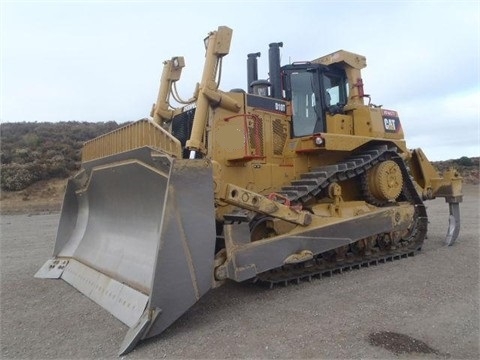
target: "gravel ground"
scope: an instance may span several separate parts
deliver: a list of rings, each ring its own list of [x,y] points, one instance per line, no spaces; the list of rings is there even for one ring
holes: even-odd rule
[[[143,342],[125,358],[242,358],[415,359],[449,358],[454,359],[479,359],[479,187],[466,185],[464,202],[461,206],[462,230],[456,244],[448,249],[442,244],[448,223],[448,207],[441,198],[427,203],[430,220],[429,235],[421,255],[306,283],[268,290],[249,284],[231,283],[211,291],[161,335]],[[111,358],[115,359],[120,344],[127,330],[126,326],[63,281],[33,279],[34,272],[49,258],[52,251],[59,214],[6,216],[1,216],[1,358]]]

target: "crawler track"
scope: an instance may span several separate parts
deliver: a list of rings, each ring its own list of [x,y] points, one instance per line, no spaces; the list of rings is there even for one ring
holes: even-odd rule
[[[300,179],[292,182],[290,186],[283,187],[279,193],[284,196],[292,202],[296,202],[305,203],[314,197],[319,195],[323,189],[326,189],[331,183],[341,181],[360,176],[367,170],[381,161],[393,156],[398,156],[396,147],[389,147],[386,145],[377,145],[367,150],[356,153],[337,164],[325,166],[315,169],[307,173],[301,174]]]
[[[379,162],[389,159],[395,161],[400,167],[404,182],[400,200],[409,202],[415,206],[413,224],[407,236],[395,241],[391,239],[389,234],[373,234],[368,238],[357,241],[347,246],[316,255],[314,259],[300,264],[288,265],[259,274],[254,280],[267,284],[271,287],[281,284],[297,283],[314,278],[331,275],[342,272],[414,256],[421,248],[426,235],[428,221],[425,207],[415,188],[404,161],[400,158],[395,147],[389,147],[385,145],[378,145],[369,149],[352,155],[340,163],[319,168],[301,175],[299,180],[293,181],[290,186],[282,188],[280,194],[286,197],[293,203],[304,203],[317,196],[332,183],[356,177],[360,177],[370,168]],[[366,188],[362,188],[367,203],[370,195]]]
[[[421,248],[416,249],[407,249],[403,251],[396,251],[383,254],[373,255],[363,258],[359,258],[349,257],[343,262],[336,263],[324,261],[321,257],[317,257],[313,263],[303,264],[292,268],[284,267],[263,273],[254,279],[255,282],[266,284],[271,288],[278,285],[298,284],[304,281],[310,281],[324,277],[328,277],[345,272],[368,267],[380,264],[415,256]]]

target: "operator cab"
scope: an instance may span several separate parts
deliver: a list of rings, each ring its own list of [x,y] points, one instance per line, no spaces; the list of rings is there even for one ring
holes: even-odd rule
[[[347,104],[348,96],[347,78],[343,69],[336,68],[315,63],[306,62],[308,63],[296,63],[281,67],[282,81],[285,99],[291,102],[292,110],[293,136],[300,137],[326,131],[326,113],[334,114],[343,113],[343,107]]]

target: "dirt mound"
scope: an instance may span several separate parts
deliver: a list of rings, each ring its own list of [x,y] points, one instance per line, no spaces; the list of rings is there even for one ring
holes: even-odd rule
[[[60,211],[66,186],[67,179],[53,179],[49,180],[38,181],[25,189],[20,191],[1,191],[0,200],[0,214],[32,214],[56,212]]]

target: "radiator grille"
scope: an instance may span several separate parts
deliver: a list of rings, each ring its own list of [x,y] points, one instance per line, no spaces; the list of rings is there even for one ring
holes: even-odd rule
[[[189,158],[189,151],[185,147],[186,143],[190,137],[193,125],[193,121],[195,113],[196,108],[193,108],[175,116],[172,120],[172,135],[176,137],[180,142],[183,148],[182,153],[183,158]],[[197,153],[198,157],[199,155],[198,151]]]
[[[264,157],[264,149],[263,145],[264,141],[263,134],[263,123],[261,119],[257,117],[254,117],[247,119],[247,126],[249,145],[250,154],[246,154],[255,157]]]
[[[283,154],[283,150],[287,137],[287,132],[284,125],[283,125],[281,120],[279,119],[275,119],[272,124],[273,142],[273,151],[274,155],[281,155]]]
[[[172,120],[172,135],[176,137],[181,143],[184,148],[186,142],[190,137],[192,129],[194,116],[195,112],[195,108],[193,108],[175,116]]]

